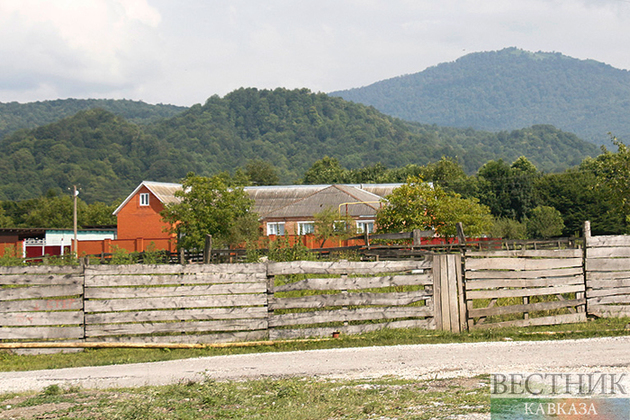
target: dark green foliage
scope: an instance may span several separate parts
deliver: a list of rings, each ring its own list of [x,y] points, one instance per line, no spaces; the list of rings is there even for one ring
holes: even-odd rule
[[[77,184],[81,190],[81,197],[87,202],[100,201],[110,203],[127,195],[144,179],[160,181],[173,181],[184,176],[189,166],[186,154],[175,149],[162,140],[145,134],[141,127],[130,123],[104,110],[95,109],[80,112],[74,116],[30,131],[19,131],[0,140],[0,178],[4,181],[0,185],[0,199],[21,200],[40,196],[50,190],[64,192]]]
[[[454,62],[444,63],[417,73],[378,82],[366,87],[331,93],[348,100],[373,106],[385,113],[411,121],[458,127],[470,127],[495,131],[508,130],[539,124],[551,124],[597,144],[607,143],[609,130],[624,138],[630,136],[630,120],[626,117],[630,112],[630,73],[593,60],[579,60],[556,53],[533,53],[513,48],[508,48],[500,51],[475,53],[464,56]],[[542,162],[534,161],[539,168]],[[528,158],[535,159],[523,151]]]
[[[222,175],[217,175],[210,178],[196,175],[191,172],[182,181],[182,189],[174,194],[180,198],[182,202],[168,204],[162,212],[163,220],[172,225],[171,231],[179,236],[178,247],[189,250],[200,251],[204,249],[206,235],[212,235],[213,246],[226,246],[237,245],[258,239],[259,230],[258,215],[252,211],[254,203],[243,189],[229,179]]]
[[[269,183],[276,180],[273,171],[282,183],[295,183],[319,160],[328,159],[349,170],[331,177],[305,177],[305,182],[404,182],[408,176],[418,175],[418,166],[437,161],[444,156],[461,165],[466,173],[473,173],[488,160],[502,158],[512,161],[524,155],[541,170],[564,169],[598,153],[595,147],[550,126],[538,126],[509,133],[494,133],[407,123],[384,115],[372,108],[305,90],[274,90],[240,89],[220,98],[214,95],[203,105],[196,105],[174,117],[146,126],[136,125],[104,110],[83,111],[61,121],[31,130],[18,131],[0,140],[0,200],[21,200],[38,197],[51,189],[61,192],[76,184],[82,189],[81,196],[88,203],[99,201],[109,203],[123,198],[143,180],[173,182],[191,171],[207,176],[244,167],[254,182]],[[467,196],[462,185],[446,186]],[[385,167],[401,168],[386,174]],[[272,165],[262,169],[262,161]],[[246,164],[257,163],[248,170]],[[442,176],[436,172],[436,182]]]
[[[552,207],[546,206],[539,206],[531,210],[529,218],[526,221],[528,235],[532,238],[541,238],[545,239],[561,235],[564,228],[564,224],[561,215],[559,211]]]
[[[546,174],[535,182],[535,193],[540,204],[553,207],[559,211],[564,221],[565,227],[563,232],[565,236],[575,235],[580,237],[584,221],[590,220],[592,235],[600,235],[619,234],[625,232],[625,218],[621,207],[613,199],[614,195],[608,185],[599,182],[596,174],[587,162],[577,168],[568,170],[562,173],[554,174]]]
[[[173,116],[187,108],[170,105],[151,105],[140,101],[97,99],[62,99],[56,100],[20,104],[16,102],[6,103],[0,103],[0,139],[5,135],[17,130],[31,128],[55,122],[61,119],[72,116],[81,111],[96,108],[103,109],[125,118],[131,122],[139,124],[145,124]]]
[[[51,190],[43,197],[15,202],[7,201],[0,203],[0,227],[22,228],[26,227],[39,228],[64,228],[68,229],[73,227],[73,209],[74,205],[72,195],[57,195],[55,191]],[[95,202],[87,205],[82,199],[78,198],[77,203],[77,222],[79,228],[99,226],[110,226],[116,224],[116,217],[112,214],[118,204],[107,205],[101,202]]]
[[[534,192],[534,183],[540,176],[535,166],[524,157],[519,157],[511,166],[501,160],[488,162],[480,168],[477,174],[478,197],[481,203],[486,205],[490,208],[493,215],[500,218],[509,218],[517,220],[523,219],[536,204],[536,198]]]
[[[279,178],[277,172],[277,170],[273,164],[267,161],[260,159],[255,159],[248,161],[245,167],[245,174],[248,178],[250,183],[253,185],[275,185],[279,184]]]

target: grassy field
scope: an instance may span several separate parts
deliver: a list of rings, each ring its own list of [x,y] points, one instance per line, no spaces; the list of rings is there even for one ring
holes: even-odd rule
[[[367,380],[339,380],[304,378],[271,379],[237,382],[216,382],[212,381],[194,382],[158,387],[106,390],[63,389],[54,385],[37,394],[0,396],[0,418],[95,419],[283,419],[291,420],[308,419],[402,419],[460,418],[477,413],[489,413],[490,407],[488,377],[476,377],[419,381],[386,378]]]
[[[19,355],[6,351],[0,351],[0,371],[17,371],[61,368],[65,367],[96,366],[169,360],[231,354],[292,351],[333,348],[394,345],[492,341],[503,340],[541,340],[630,335],[630,330],[624,329],[630,320],[626,318],[595,319],[585,323],[538,327],[517,328],[519,327],[480,330],[459,334],[455,334],[431,330],[413,329],[384,330],[353,336],[341,336],[340,338],[321,341],[296,341],[267,346],[194,349],[88,349],[78,353],[35,355]]]

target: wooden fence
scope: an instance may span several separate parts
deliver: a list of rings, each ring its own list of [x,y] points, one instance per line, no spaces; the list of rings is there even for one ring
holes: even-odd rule
[[[264,264],[244,264],[214,265],[165,265],[91,266],[85,268],[85,338],[90,341],[179,342],[213,342],[254,340],[265,338],[267,329],[266,272]]]
[[[413,327],[434,328],[432,258],[421,261],[415,260],[395,262],[306,262],[259,264],[128,265],[117,266],[105,265],[74,267],[5,267],[0,270],[0,340],[16,341],[33,340],[83,340],[88,341],[173,343],[243,341],[296,337],[329,335],[334,331],[354,333],[379,329]],[[450,329],[450,322],[438,324]]]
[[[423,261],[325,263],[304,261],[270,264],[268,268],[270,279],[269,319],[270,339],[281,339],[314,336],[329,336],[334,332],[353,334],[385,328],[400,328],[417,327],[430,329],[435,328],[433,305],[433,276],[431,270],[431,259]]]
[[[349,334],[388,328],[416,327],[457,332],[469,329],[509,326],[549,325],[584,321],[587,316],[630,316],[630,236],[586,236],[584,248],[538,249],[471,251],[461,254],[434,254],[418,260],[367,262],[340,262],[310,261],[258,264],[212,264],[55,267],[0,267],[0,341],[68,340],[150,342],[211,342],[277,339],[312,336],[329,336],[334,332]]]
[[[75,340],[84,338],[83,285],[83,271],[82,267],[64,266],[38,266],[34,267],[0,267],[0,340],[27,340],[31,341],[46,340]]]
[[[465,261],[465,295],[469,329],[508,326],[550,325],[586,321],[584,292],[585,288],[582,249],[577,249],[554,250],[484,251],[467,253]]]
[[[630,316],[630,236],[599,236],[595,237],[587,236],[585,240],[586,246],[586,294],[589,313],[601,317],[619,317]]]

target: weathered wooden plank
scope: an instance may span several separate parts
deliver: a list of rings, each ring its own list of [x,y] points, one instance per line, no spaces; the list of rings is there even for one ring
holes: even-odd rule
[[[580,267],[548,270],[516,271],[507,271],[509,270],[497,271],[484,270],[478,271],[469,271],[468,266],[465,274],[466,280],[477,279],[519,279],[542,278],[553,278],[569,276],[582,275],[583,269],[580,265]]]
[[[588,309],[588,314],[597,316],[602,317],[626,317],[630,316],[630,305],[617,305],[613,306],[605,305],[589,304]]]
[[[412,328],[435,329],[435,323],[432,317],[421,320],[409,320],[367,324],[332,327],[306,328],[296,329],[274,329],[269,331],[269,337],[271,340],[284,339],[290,339],[308,337],[330,337],[333,332],[339,332],[344,335],[359,334],[367,332],[375,331],[387,328],[393,329],[400,328]]]
[[[311,274],[372,274],[401,272],[419,269],[427,269],[431,267],[431,259],[420,261],[413,260],[403,261],[362,262],[341,261],[337,262],[311,261],[280,262],[276,263],[269,263],[267,275]]]
[[[599,259],[586,259],[586,271],[630,271],[630,258],[613,258],[609,259],[605,258]]]
[[[609,287],[602,289],[587,289],[586,294],[587,298],[601,297],[605,296],[624,295],[630,295],[630,287]]]
[[[8,301],[0,302],[0,312],[20,312],[43,311],[72,310],[80,310],[83,306],[82,298],[63,298],[61,299],[24,300],[16,301]]]
[[[366,293],[368,292],[323,295],[316,295],[291,298],[273,298],[269,300],[269,309],[318,308],[340,306],[371,305],[380,305],[401,306],[424,300],[433,294],[426,291],[415,291],[413,292],[391,293]]]
[[[84,319],[82,311],[62,311],[60,312],[13,312],[3,313],[0,322],[0,327],[13,326],[39,326],[62,325],[82,324]]]
[[[175,321],[200,320],[228,319],[251,318],[265,318],[269,315],[266,307],[237,307],[235,308],[188,309],[166,310],[156,310],[125,312],[106,312],[102,313],[86,314],[85,319],[86,324],[111,323],[142,322]]]
[[[266,295],[260,294],[254,294],[250,295],[217,295],[197,297],[179,297],[157,298],[137,298],[105,300],[85,300],[85,312],[127,311],[149,309],[166,309],[185,308],[216,307],[249,306],[265,305],[267,299]]]
[[[64,274],[72,274],[79,275],[83,273],[83,268],[80,266],[18,266],[14,267],[10,266],[0,266],[0,276],[5,275],[35,275]]]
[[[479,251],[471,251],[466,253],[466,259],[470,258],[493,257],[510,257],[514,258],[518,257],[527,258],[539,257],[546,258],[582,258],[583,254],[583,249],[563,249],[561,250],[501,250]]]
[[[584,284],[584,280],[583,275],[575,275],[577,276],[536,279],[509,279],[475,280],[466,280],[466,290],[499,288],[510,287],[542,287],[568,285]]]
[[[267,328],[268,323],[266,319],[238,319],[234,320],[206,321],[171,322],[155,323],[104,324],[86,325],[86,337],[94,337],[108,335],[143,335],[161,333],[171,333],[176,332],[180,333],[195,332],[224,331],[254,330]]]
[[[264,282],[267,277],[265,272],[251,274],[249,273],[240,273],[228,274],[224,273],[214,274],[171,274],[149,275],[87,275],[85,279],[86,287],[128,286],[172,285],[197,284],[247,283]]]
[[[182,274],[215,274],[258,273],[266,273],[266,268],[265,264],[257,263],[250,263],[246,264],[198,264],[176,265],[144,265],[140,264],[128,265],[98,265],[86,267],[85,275],[101,275],[105,274],[122,275],[130,275],[137,274],[141,275]]]
[[[262,330],[227,332],[208,334],[183,334],[163,335],[141,336],[113,336],[91,337],[85,341],[94,342],[120,342],[124,343],[128,342],[157,343],[216,343],[229,342],[252,341],[265,340],[268,336],[267,329]]]
[[[630,304],[630,295],[612,295],[614,296],[592,297],[594,298],[587,297],[589,305],[593,304],[593,305],[616,304]]]
[[[615,278],[610,279],[600,280],[589,280],[586,285],[588,289],[603,289],[623,287],[630,287],[630,278],[621,279]]]
[[[585,288],[584,285],[571,285],[567,286],[550,287],[536,288],[510,289],[488,290],[475,290],[467,292],[467,299],[486,299],[512,297],[537,296],[559,294],[567,293],[584,292]]]
[[[432,274],[420,274],[418,275],[402,275],[392,276],[370,277],[332,278],[317,278],[309,279],[274,287],[274,292],[280,292],[304,290],[352,290],[398,286],[429,285],[433,285]]]
[[[630,257],[630,246],[628,247],[612,247],[590,248],[586,248],[586,258],[611,258],[626,257]]]
[[[446,255],[447,269],[446,285],[448,288],[448,299],[447,303],[448,307],[450,322],[449,331],[457,333],[461,332],[459,324],[459,310],[458,303],[457,280],[461,266],[461,255]]]
[[[23,299],[33,299],[49,297],[58,297],[79,295],[83,293],[83,286],[80,284],[66,284],[68,285],[56,286],[35,286],[12,288],[0,288],[0,301]]]
[[[515,258],[508,258],[501,257],[497,258],[466,259],[466,270],[473,270],[549,270],[574,267],[582,267],[583,262],[582,258],[535,259]]]
[[[0,285],[53,285],[76,284],[81,284],[83,281],[83,276],[75,274],[61,274],[39,275],[32,275],[14,274],[12,275],[6,275],[0,276]]]
[[[543,302],[504,306],[496,306],[489,308],[483,308],[473,309],[469,311],[469,317],[473,318],[482,317],[486,317],[496,315],[501,315],[517,313],[551,310],[582,305],[586,304],[586,299],[572,299],[574,300],[557,301]]]
[[[443,259],[438,255],[433,257],[433,273],[434,283],[433,287],[434,291],[434,314],[436,329],[441,331],[444,329],[443,314],[443,299],[442,295],[447,292],[443,290],[442,271],[442,266],[444,263]]]
[[[77,339],[83,337],[83,327],[2,327],[0,330],[0,339],[6,339],[10,340],[17,339],[40,339],[44,340],[49,339]]]
[[[481,329],[496,328],[512,326],[518,326],[523,327],[528,326],[551,325],[570,323],[587,322],[586,313],[582,312],[581,313],[558,315],[545,317],[533,318],[518,320],[479,324],[472,326],[468,325],[472,329]]]
[[[586,278],[588,284],[592,281],[606,281],[621,280],[630,279],[630,271],[606,272],[602,272],[586,271]]]
[[[273,327],[304,324],[305,325],[331,322],[377,320],[402,318],[425,317],[433,317],[433,308],[428,306],[423,307],[405,307],[383,308],[363,308],[332,310],[282,314],[278,315],[272,315],[269,320],[269,326]]]
[[[586,244],[587,248],[604,247],[630,247],[630,236],[625,235],[603,235],[601,236],[594,236],[588,237]]]
[[[106,299],[154,297],[179,296],[223,295],[228,294],[259,293],[266,293],[266,283],[258,282],[260,283],[246,283],[203,285],[199,286],[149,287],[111,287],[95,288],[91,287],[85,289],[85,297],[88,299]]]

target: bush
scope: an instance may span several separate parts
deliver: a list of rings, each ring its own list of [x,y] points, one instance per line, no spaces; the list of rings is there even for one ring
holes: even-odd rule
[[[530,216],[526,221],[527,229],[528,233],[531,238],[548,238],[561,235],[564,228],[564,223],[560,212],[553,207],[545,206],[538,206],[531,211]]]

